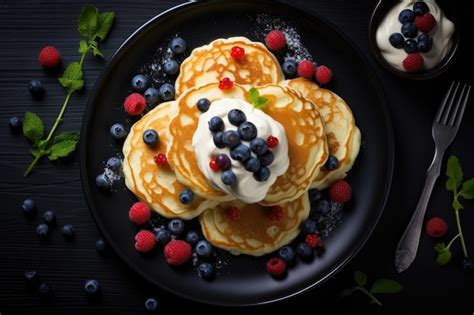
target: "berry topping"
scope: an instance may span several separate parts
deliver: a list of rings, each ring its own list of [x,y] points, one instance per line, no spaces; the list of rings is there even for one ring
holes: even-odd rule
[[[97,187],[104,190],[107,189],[111,188],[112,184],[108,176],[103,173],[96,176],[96,180],[95,182]]]
[[[305,243],[311,248],[315,248],[320,246],[321,244],[321,240],[317,234],[308,234],[305,239]]]
[[[215,116],[216,117],[212,117],[208,123],[209,129],[212,132],[216,132],[224,130],[224,124],[223,120],[219,117]]]
[[[228,115],[228,119],[231,124],[236,126],[240,126],[242,123],[246,121],[246,116],[244,112],[238,109],[233,109],[229,111]]]
[[[215,157],[210,160],[209,165],[210,169],[214,171],[218,171],[220,169],[216,161],[216,158]]]
[[[403,48],[406,53],[410,54],[418,51],[418,44],[416,40],[414,39],[407,39],[404,44],[404,46]]]
[[[430,10],[428,6],[425,2],[421,1],[417,1],[419,2],[415,2],[413,6],[413,12],[418,16],[420,16],[430,11]]]
[[[198,265],[198,275],[202,278],[208,280],[213,278],[214,274],[214,267],[209,263],[205,262]]]
[[[224,148],[225,146],[225,142],[224,144],[223,137],[224,133],[222,131],[218,131],[213,134],[213,141],[217,148]]]
[[[151,214],[150,208],[148,207],[146,203],[142,202],[135,202],[131,207],[129,211],[129,217],[130,221],[137,225],[146,223],[150,218]]]
[[[13,117],[11,117],[9,121],[9,126],[13,134],[18,134],[22,131],[22,127],[23,123],[21,119],[15,116]]]
[[[47,69],[58,67],[61,62],[61,56],[57,49],[55,47],[51,46],[45,46],[40,52],[38,58],[41,65],[43,67]]]
[[[429,33],[434,27],[436,24],[436,20],[432,14],[431,13],[427,13],[421,16],[417,16],[415,20],[415,25],[418,30],[425,33]]]
[[[143,134],[142,138],[145,144],[150,145],[154,145],[159,142],[159,136],[157,132],[153,129],[147,129]]]
[[[166,84],[161,85],[158,91],[159,97],[160,99],[164,101],[168,101],[172,100],[175,96],[175,90],[173,85],[169,83],[164,83]]]
[[[419,51],[425,53],[430,51],[432,47],[433,41],[432,37],[427,34],[423,33],[418,38],[418,47]]]
[[[137,93],[132,93],[134,94],[131,94],[125,99],[124,104],[124,108],[127,114],[131,115],[132,116],[140,115],[144,111],[146,107],[146,103],[145,99],[141,94]]]
[[[209,108],[211,103],[210,103],[209,99],[205,98],[200,98],[197,103],[197,108],[198,106],[199,111],[203,112],[203,113],[208,111]]]
[[[274,154],[269,150],[266,151],[266,152],[261,155],[258,156],[258,158],[260,161],[262,166],[267,166],[271,165],[274,159]]]
[[[413,22],[415,19],[415,14],[412,10],[408,9],[405,9],[401,11],[398,17],[398,19],[402,24],[408,22]]]
[[[237,207],[232,207],[234,206],[227,208],[227,214],[229,218],[233,221],[238,221],[240,218],[240,209]]]
[[[275,221],[279,221],[284,217],[285,211],[283,207],[279,206],[275,206],[271,208],[272,209],[268,212],[268,216],[270,220]]]
[[[167,263],[171,265],[181,265],[187,262],[191,258],[192,254],[192,250],[190,245],[186,241],[180,240],[172,240],[165,246],[164,250],[164,254],[166,258]]]
[[[152,297],[151,297],[147,299],[144,304],[145,306],[146,311],[151,312],[155,312],[158,310],[159,304],[158,300],[156,298]]]
[[[144,96],[146,103],[150,105],[154,105],[158,103],[159,99],[159,92],[156,88],[150,87],[144,92]]]
[[[293,59],[286,59],[283,64],[282,67],[282,69],[287,79],[288,78],[292,78],[296,76],[297,69],[298,65],[296,61]]]
[[[403,61],[402,65],[407,72],[419,72],[423,69],[424,61],[422,56],[418,53],[411,53],[407,55],[407,56]]]
[[[155,235],[151,232],[147,230],[140,230],[135,236],[135,249],[139,252],[145,253],[150,251],[155,247],[156,243]]]
[[[250,149],[247,145],[241,144],[237,146],[230,151],[230,155],[233,160],[241,161],[245,161],[249,159],[251,155],[251,153]]]
[[[189,231],[186,235],[185,240],[186,238],[186,243],[187,241],[190,245],[194,245],[200,240],[200,236],[198,232],[194,231]]]
[[[266,35],[265,39],[265,43],[267,47],[271,50],[279,50],[284,48],[287,44],[285,34],[278,30],[272,30]]]
[[[261,166],[259,170],[253,173],[253,176],[255,180],[259,182],[263,182],[267,180],[270,176],[270,171],[266,166]],[[261,164],[262,165],[262,161]]]
[[[332,170],[336,169],[339,165],[339,161],[336,156],[330,154],[324,166],[326,170]]]
[[[96,296],[100,294],[100,285],[98,281],[94,279],[89,279],[91,280],[86,280],[86,282],[84,284],[84,290],[87,296],[92,297]]]
[[[67,224],[62,227],[62,231],[61,232],[64,238],[65,238],[68,240],[72,240],[75,236],[75,230],[73,226],[69,224]]]
[[[231,161],[229,157],[225,154],[218,154],[215,159],[218,166],[221,170],[226,170],[230,169],[231,165]]]
[[[164,228],[160,228],[156,233],[155,237],[156,241],[160,243],[161,245],[165,245],[169,242],[171,241],[171,233],[168,229]]]
[[[285,246],[279,249],[278,255],[286,264],[290,266],[294,264],[296,261],[296,254],[294,250],[291,246]]]
[[[113,124],[110,129],[110,133],[116,140],[123,139],[127,134],[127,132],[122,124],[116,123],[117,124]]]
[[[312,220],[308,219],[302,222],[300,227],[303,234],[312,234],[316,233],[317,229],[316,223]]]
[[[272,149],[278,146],[279,142],[279,139],[276,137],[270,135],[267,139],[266,144],[267,142],[267,147],[271,149]]]
[[[324,200],[319,200],[319,201],[316,207],[316,212],[319,214],[323,215],[327,215],[331,210],[331,204],[329,201],[322,199]]]
[[[240,137],[237,131],[233,130],[227,130],[229,131],[225,131],[223,137],[223,141],[225,145],[232,149],[233,148],[237,146],[241,143]]]
[[[163,65],[163,69],[165,72],[166,73],[170,75],[174,75],[178,72],[179,68],[179,67],[178,63],[174,60],[167,60]]]
[[[240,124],[240,126],[238,128],[238,132],[242,140],[247,141],[249,141],[253,139],[257,136],[257,129],[255,125],[252,123],[247,121]]]
[[[194,192],[191,190],[187,188],[183,190],[182,190],[179,195],[179,199],[182,204],[188,205],[192,203],[194,199]]]
[[[303,77],[309,79],[311,79],[313,76],[315,71],[314,66],[312,62],[308,60],[302,60],[298,65],[297,69],[297,73],[299,77]]]
[[[29,91],[33,98],[38,100],[42,98],[44,94],[44,88],[42,82],[39,80],[31,80],[29,83],[28,87]]]
[[[313,252],[311,247],[307,244],[304,242],[300,242],[296,247],[296,252],[299,257],[303,260],[308,260],[313,256]]]
[[[431,237],[435,238],[439,238],[445,235],[448,229],[447,223],[442,219],[438,217],[434,217],[430,219],[429,219],[426,224],[426,233]]]
[[[174,54],[183,54],[186,49],[186,43],[184,39],[180,37],[177,37],[172,40],[170,44],[170,47]]]
[[[286,265],[284,261],[282,259],[274,257],[270,259],[267,263],[266,268],[268,272],[269,273],[273,276],[277,277],[282,275],[285,273],[286,269]]]
[[[179,235],[183,232],[184,228],[184,224],[183,220],[179,219],[172,219],[168,224],[168,230],[174,235]]]
[[[266,153],[268,149],[267,143],[264,139],[260,138],[254,138],[250,143],[250,147],[251,151],[257,155],[261,155]]]
[[[245,161],[244,166],[245,169],[250,172],[256,172],[260,169],[261,165],[261,162],[257,159],[259,158],[252,157]]]
[[[143,92],[149,87],[150,83],[148,76],[139,74],[134,76],[131,81],[131,86],[134,91],[139,92]]]
[[[332,202],[343,204],[351,200],[352,196],[352,189],[350,185],[345,181],[343,180],[339,180],[341,181],[336,182],[330,186],[329,191],[329,196]]]
[[[211,256],[213,249],[212,245],[206,240],[201,240],[196,244],[196,248],[195,248],[197,256],[203,258],[208,258]]]
[[[405,40],[402,34],[398,33],[394,33],[390,35],[389,40],[392,46],[398,49],[403,48]]]
[[[154,156],[154,161],[157,165],[162,166],[167,164],[167,158],[165,154],[161,153],[158,154]]]
[[[244,58],[245,56],[245,52],[244,48],[237,46],[235,46],[231,48],[231,57],[236,60],[240,60]]]
[[[119,169],[122,163],[122,162],[119,158],[115,157],[112,157],[108,159],[106,163],[106,167],[111,170],[116,171]]]
[[[224,90],[228,90],[232,88],[233,86],[233,82],[230,78],[226,77],[221,80],[220,79],[219,85],[219,89]]]
[[[227,170],[222,173],[221,178],[222,182],[226,185],[231,185],[235,184],[236,180],[237,180],[236,176],[234,172],[230,170]]]
[[[326,84],[330,82],[332,79],[333,75],[332,70],[327,67],[327,66],[322,65],[317,67],[316,68],[315,77],[318,82],[322,84]]]
[[[409,22],[402,24],[401,33],[407,38],[413,38],[417,36],[418,31],[414,23]]]

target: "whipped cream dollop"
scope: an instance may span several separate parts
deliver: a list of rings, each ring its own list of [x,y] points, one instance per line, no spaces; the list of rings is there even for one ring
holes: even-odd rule
[[[403,49],[399,49],[392,46],[389,40],[390,35],[394,33],[401,33],[402,24],[398,19],[400,12],[405,9],[413,9],[414,1],[408,0],[403,0],[393,7],[385,16],[379,26],[376,33],[376,41],[382,55],[386,61],[398,70],[405,71],[402,64],[403,60],[406,58],[407,54]],[[429,34],[433,40],[432,48],[429,52],[421,53],[424,60],[424,69],[428,70],[439,64],[445,57],[450,50],[452,43],[452,37],[455,30],[454,24],[445,16],[443,12],[437,4],[435,0],[426,0],[425,2],[429,8],[429,12],[433,15],[436,20],[436,24]]]
[[[244,100],[225,98],[212,102],[208,110],[200,116],[198,126],[194,134],[192,143],[196,157],[198,167],[213,187],[225,192],[246,203],[253,203],[261,201],[266,195],[269,189],[279,176],[285,173],[289,166],[288,147],[288,143],[283,126],[261,110],[255,108],[249,103]],[[255,179],[252,172],[246,170],[242,162],[231,159],[231,170],[235,173],[237,180],[233,185],[227,185],[223,183],[221,177],[222,171],[218,170],[212,170],[209,165],[212,158],[219,154],[225,154],[230,157],[230,149],[227,147],[219,148],[214,144],[213,135],[209,128],[208,122],[214,117],[220,117],[224,122],[224,130],[236,130],[239,128],[231,124],[228,119],[228,113],[233,109],[238,109],[244,112],[247,120],[255,125],[257,129],[257,137],[266,139],[270,136],[278,137],[279,143],[275,148],[271,149],[274,156],[273,162],[267,167],[270,171],[270,176],[266,181],[260,182]],[[250,142],[242,140],[242,144],[249,146]],[[256,156],[252,151],[252,158]]]

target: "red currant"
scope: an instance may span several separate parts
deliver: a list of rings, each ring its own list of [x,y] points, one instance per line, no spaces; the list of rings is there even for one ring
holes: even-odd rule
[[[217,171],[219,170],[219,167],[216,161],[216,158],[212,158],[209,163],[209,167],[212,169],[210,170]]]
[[[313,248],[315,248],[321,245],[321,241],[318,235],[316,234],[308,234],[305,239],[306,244],[310,247]]]
[[[166,165],[167,163],[167,158],[165,154],[160,154],[162,153],[155,155],[154,158],[154,162],[158,165]]]
[[[283,218],[284,214],[284,210],[282,207],[278,206],[274,206],[268,214],[269,218],[274,221],[279,221]]]
[[[240,209],[236,207],[229,207],[227,210],[227,214],[232,221],[236,221],[239,220],[240,216]]]
[[[267,139],[267,144],[268,148],[271,148],[272,149],[278,146],[279,142],[278,138],[277,138],[273,136],[269,136]]]
[[[237,46],[235,46],[231,48],[231,57],[236,60],[240,60],[244,58],[245,56],[245,52],[244,48]]]
[[[219,82],[219,89],[224,90],[228,90],[232,88],[233,84],[233,82],[230,78],[226,77]]]

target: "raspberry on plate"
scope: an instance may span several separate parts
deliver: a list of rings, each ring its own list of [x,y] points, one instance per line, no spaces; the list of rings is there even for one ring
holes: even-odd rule
[[[38,59],[40,63],[43,67],[48,69],[57,67],[61,62],[61,56],[57,49],[53,46],[46,46],[41,50],[39,54]]]
[[[314,66],[312,62],[308,60],[303,60],[298,64],[297,73],[299,77],[303,77],[307,79],[311,79],[313,77],[315,69],[314,70]]]
[[[269,32],[265,38],[265,43],[267,47],[271,50],[280,50],[284,48],[287,44],[285,34],[278,30],[273,30]]]
[[[424,60],[420,53],[411,53],[407,55],[407,56],[403,61],[403,66],[406,71],[412,73],[419,72],[423,69],[424,61]]]
[[[333,74],[331,69],[330,69],[326,66],[322,65],[317,67],[315,73],[315,77],[318,82],[322,84],[326,84],[330,82],[332,79]]]
[[[321,241],[320,237],[316,234],[308,234],[305,239],[305,243],[311,248],[315,248],[320,246],[321,245]]]
[[[186,241],[180,240],[172,240],[165,246],[164,250],[164,254],[166,258],[167,263],[171,265],[181,265],[187,262],[191,258],[192,254],[192,250],[190,245]]]
[[[135,249],[139,252],[145,253],[150,251],[155,247],[156,243],[155,235],[151,231],[145,230],[140,230],[135,236]]]
[[[267,263],[266,268],[269,273],[273,276],[277,276],[276,277],[280,276],[284,274],[286,270],[286,265],[284,261],[282,259],[274,257],[275,258],[271,258]]]
[[[431,237],[435,238],[439,238],[445,235],[448,229],[447,223],[441,218],[437,217],[432,217],[434,218],[429,219],[426,224],[426,233]]]
[[[351,200],[352,196],[352,189],[350,185],[345,181],[343,180],[339,180],[341,181],[336,182],[330,186],[329,191],[329,196],[332,202],[343,204]]]
[[[128,114],[132,116],[140,115],[145,110],[146,104],[145,98],[140,94],[138,93],[132,93],[125,99],[124,104],[124,108],[127,113]]]
[[[133,223],[138,224],[137,225],[146,223],[150,218],[151,214],[151,212],[148,206],[143,202],[137,202],[132,205],[132,206],[129,211],[129,218]]]

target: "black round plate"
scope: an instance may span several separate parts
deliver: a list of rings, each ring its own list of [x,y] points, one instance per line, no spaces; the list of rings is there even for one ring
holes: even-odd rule
[[[207,303],[225,305],[246,305],[270,302],[291,296],[322,283],[348,262],[367,240],[383,210],[391,180],[393,160],[393,142],[391,125],[381,88],[366,60],[351,42],[333,26],[321,18],[290,6],[268,1],[208,1],[200,3],[186,3],[167,11],[152,19],[138,30],[119,48],[98,80],[90,97],[83,123],[81,141],[81,173],[86,197],[93,216],[103,235],[121,258],[139,274],[158,286],[186,298]],[[257,40],[253,23],[254,17],[262,13],[293,23],[297,28],[304,44],[319,62],[330,65],[336,77],[329,87],[343,97],[351,107],[362,133],[363,141],[360,154],[349,178],[354,190],[354,201],[344,215],[344,220],[325,242],[326,252],[311,263],[300,263],[289,271],[289,275],[282,280],[272,279],[265,270],[265,264],[269,256],[258,258],[246,256],[233,257],[229,266],[225,267],[214,281],[208,282],[199,278],[193,268],[174,270],[167,265],[160,249],[152,255],[141,255],[135,251],[133,237],[138,229],[128,221],[128,208],[136,200],[132,194],[126,191],[123,182],[117,183],[115,192],[104,193],[95,186],[95,176],[103,171],[104,161],[121,151],[121,143],[115,142],[109,134],[109,127],[117,121],[129,126],[134,122],[123,112],[122,103],[130,91],[130,79],[153,56],[157,48],[177,33],[186,39],[189,49],[200,46],[218,38],[241,35]]]

